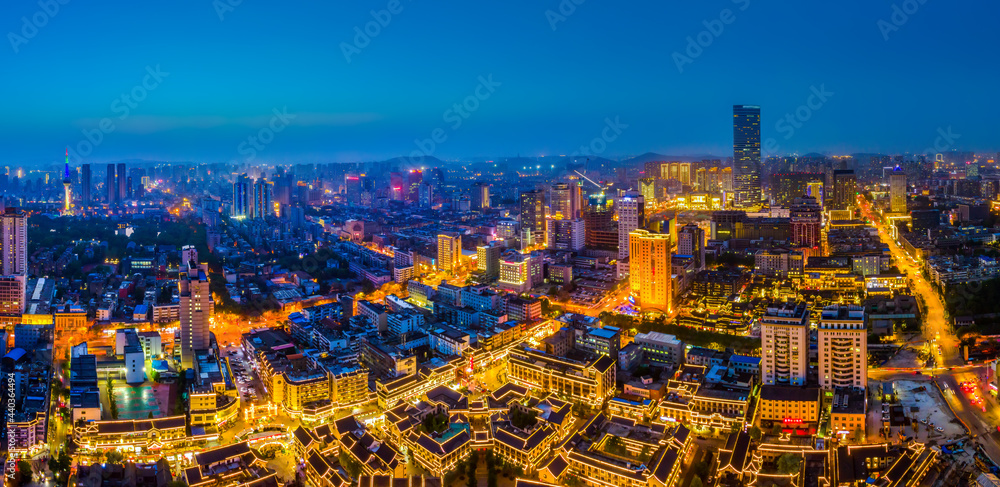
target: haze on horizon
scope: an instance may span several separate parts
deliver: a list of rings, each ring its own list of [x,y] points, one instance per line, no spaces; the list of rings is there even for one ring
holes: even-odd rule
[[[716,0],[689,5],[642,2],[628,4],[575,0],[512,1],[499,4],[381,0],[317,5],[299,0],[277,3],[230,0],[188,0],[159,4],[111,0],[97,5],[59,0],[10,4],[0,25],[8,42],[0,48],[0,98],[6,115],[0,122],[0,157],[7,166],[61,162],[65,146],[74,149],[74,163],[135,159],[208,162],[339,162],[381,160],[420,152],[443,159],[574,154],[582,151],[613,159],[647,153],[731,156],[733,104],[762,106],[762,141],[774,139],[776,148],[764,155],[792,153],[923,152],[944,133],[954,134],[948,149],[997,150],[997,65],[989,54],[996,46],[992,25],[1000,6],[913,0],[776,5],[755,0]]]

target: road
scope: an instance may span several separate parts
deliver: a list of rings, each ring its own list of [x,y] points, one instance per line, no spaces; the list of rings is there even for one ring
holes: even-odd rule
[[[1000,434],[996,429],[1000,422],[1000,406],[992,395],[985,392],[987,385],[982,378],[986,376],[984,366],[971,366],[966,364],[961,354],[958,340],[946,318],[944,304],[940,296],[922,276],[917,261],[905,252],[891,236],[884,224],[873,214],[870,203],[859,195],[858,199],[862,214],[876,227],[883,242],[889,246],[890,253],[899,270],[909,278],[911,292],[924,302],[921,311],[921,331],[937,366],[933,368],[920,369],[922,376],[913,375],[917,370],[870,370],[869,377],[878,380],[932,380],[940,387],[949,406],[969,431],[971,437],[984,447],[985,452],[995,463],[1000,464]],[[974,406],[958,384],[971,381],[977,383],[984,401],[984,407]]]

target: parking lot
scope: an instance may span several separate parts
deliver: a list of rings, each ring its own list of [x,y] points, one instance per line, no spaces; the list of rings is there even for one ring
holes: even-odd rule
[[[244,404],[254,404],[260,401],[263,394],[260,382],[247,359],[243,350],[236,344],[223,344],[221,352],[224,358],[228,358],[241,399]]]
[[[930,440],[945,440],[961,436],[966,433],[960,422],[954,417],[937,388],[932,383],[912,381],[896,381],[896,389],[900,403],[904,406],[905,412],[909,417],[918,421],[916,440],[923,442]]]

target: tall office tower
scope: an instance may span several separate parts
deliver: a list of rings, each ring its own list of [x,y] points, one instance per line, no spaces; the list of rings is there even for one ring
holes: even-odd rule
[[[819,376],[819,383],[822,388],[831,390],[840,387],[867,388],[867,327],[864,308],[856,305],[831,305],[823,308],[817,333]]]
[[[651,178],[642,178],[638,180],[639,186],[639,191],[642,195],[645,202],[655,203],[656,199],[655,183],[655,179]]]
[[[645,226],[644,201],[643,197],[640,193],[633,191],[628,191],[618,202],[619,259],[629,258],[631,246],[629,244],[631,232]]]
[[[630,234],[629,245],[630,249],[629,278],[631,294],[642,311],[659,311],[665,313],[670,313],[672,306],[672,285],[671,240],[669,235],[652,233],[645,230],[637,229]]]
[[[425,208],[431,208],[434,203],[434,186],[426,182],[420,184],[418,197],[419,201],[419,206]]]
[[[545,235],[545,206],[544,208],[545,195],[544,191],[539,190],[521,192],[519,200],[520,206],[520,223],[522,235],[529,236],[532,243],[541,241]]]
[[[566,250],[570,250],[577,251],[582,250],[585,244],[585,224],[582,219],[570,220],[556,219],[548,222],[546,243],[549,249]]]
[[[439,270],[451,273],[455,271],[459,265],[462,247],[460,234],[453,232],[446,232],[438,235],[437,264]]]
[[[256,180],[252,185],[252,198],[250,212],[252,217],[258,219],[262,219],[274,214],[272,188],[273,184],[262,178]]]
[[[761,380],[764,385],[788,385],[801,386],[806,384],[809,349],[809,319],[808,307],[805,302],[790,302],[768,305],[761,321],[762,358],[761,365]]]
[[[346,175],[345,179],[346,201],[348,205],[355,206],[359,206],[361,199],[362,184],[359,176],[355,175]],[[278,188],[283,188],[283,186],[278,186]]]
[[[472,186],[472,208],[481,211],[491,208],[490,193],[490,184],[485,182],[479,181]]]
[[[209,287],[208,264],[195,261],[181,262],[182,267],[178,282],[180,293],[179,316],[180,314],[181,364],[184,369],[192,368],[196,360],[196,355],[198,351],[208,350],[210,345],[210,319],[214,311],[214,305]]]
[[[761,189],[760,106],[734,105],[733,110],[734,153],[733,164],[733,175],[734,207],[741,209],[753,209],[759,207],[762,198]]]
[[[63,179],[64,191],[64,206],[63,210],[64,214],[68,214],[71,212],[72,200],[72,182],[69,167],[69,162],[68,147],[66,151]]]
[[[578,219],[582,217],[583,205],[584,203],[582,189],[582,185],[571,183],[569,188],[570,192],[570,197],[571,219]]]
[[[83,207],[87,207],[91,206],[91,191],[92,183],[91,164],[83,164],[81,167],[82,176],[81,189],[81,193],[82,199],[81,204]]]
[[[237,218],[251,218],[252,184],[247,174],[242,174],[236,178],[233,184],[233,206],[231,216]]]
[[[678,255],[690,255],[694,257],[695,261],[695,269],[704,269],[706,256],[705,241],[705,233],[703,229],[694,224],[687,224],[682,228],[678,234],[678,243],[677,247]]]
[[[115,165],[113,164],[108,164],[107,168],[105,185],[107,204],[112,205],[118,203],[117,195],[118,193]]]
[[[573,219],[571,200],[570,185],[566,183],[557,183],[551,186],[550,195],[550,203],[551,217],[563,219]]]
[[[584,212],[585,232],[585,245],[590,248],[606,250],[618,250],[618,232],[613,217],[613,210],[607,205],[606,196],[602,193],[589,195],[589,204]]]
[[[477,247],[477,270],[490,278],[496,278],[499,274],[499,261],[501,253],[501,247],[494,245],[485,245]]]
[[[819,246],[821,239],[821,235],[822,207],[816,198],[809,196],[803,196],[793,200],[790,211],[790,221],[792,237],[791,240],[793,244],[802,247],[806,247],[815,248]]]
[[[120,203],[126,198],[127,192],[127,182],[126,165],[120,162],[117,166],[116,183],[117,181],[117,194],[116,201]]]
[[[400,201],[404,200],[405,190],[405,183],[403,173],[399,172],[392,172],[390,175],[390,199],[396,201]]]
[[[419,198],[419,188],[423,180],[422,171],[418,170],[410,170],[407,175],[406,184],[406,191],[405,200],[408,202],[418,202]]]
[[[841,170],[835,170],[833,175],[834,187],[834,197],[832,207],[835,210],[848,210],[854,206],[857,192],[855,173],[854,170],[849,170],[843,169]]]
[[[905,213],[907,209],[906,197],[907,185],[907,177],[905,173],[898,164],[890,174],[890,212],[895,213]],[[987,196],[992,198],[992,195]]]

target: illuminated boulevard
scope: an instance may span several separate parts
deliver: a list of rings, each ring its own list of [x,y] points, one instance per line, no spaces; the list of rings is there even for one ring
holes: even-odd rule
[[[922,320],[921,329],[923,339],[912,341],[906,344],[918,348],[926,346],[931,353],[928,363],[933,367],[873,369],[869,372],[870,379],[885,381],[895,381],[900,380],[933,382],[941,392],[947,403],[968,432],[974,443],[982,445],[987,455],[995,462],[1000,461],[1000,433],[996,430],[1000,422],[1000,404],[992,394],[980,394],[984,399],[984,409],[972,404],[969,398],[961,391],[960,382],[975,382],[981,389],[985,389],[986,365],[964,364],[959,340],[946,320],[944,304],[938,294],[922,276],[918,262],[904,251],[891,236],[885,224],[871,212],[871,204],[859,197],[863,215],[875,225],[882,239],[889,247],[893,260],[908,279],[911,289],[921,303]]]

